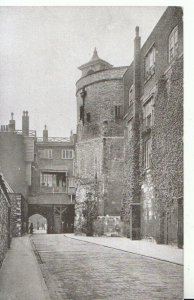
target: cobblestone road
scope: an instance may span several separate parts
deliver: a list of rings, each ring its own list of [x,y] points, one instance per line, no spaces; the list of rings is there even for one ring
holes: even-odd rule
[[[183,267],[170,263],[158,261],[153,259],[147,258],[117,250],[68,238],[61,235],[51,235],[37,234],[32,237],[35,252],[48,288],[52,300],[59,300],[63,299],[74,300],[108,299],[113,300],[146,300],[165,299],[174,300],[183,299]]]

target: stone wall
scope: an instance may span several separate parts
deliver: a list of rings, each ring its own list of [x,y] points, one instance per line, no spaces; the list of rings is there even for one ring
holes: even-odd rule
[[[103,194],[104,202],[104,215],[116,216],[120,216],[122,198],[123,184],[123,167],[124,163],[123,154],[123,145],[124,137],[107,137],[109,138],[103,137],[103,165],[102,169],[103,175],[103,182],[104,196]]]
[[[110,70],[102,71],[80,79],[77,84],[77,122],[78,142],[83,140],[96,138],[101,136],[106,128],[106,135],[111,136],[123,136],[122,118],[124,111],[124,90],[123,77],[128,68],[124,67],[122,68],[113,68]],[[120,118],[115,118],[115,106],[120,106]],[[83,111],[84,121],[80,117],[80,107],[83,106]],[[84,99],[82,98],[81,89],[85,88],[85,94]],[[90,120],[87,120],[87,114],[90,114]]]
[[[10,223],[10,200],[6,192],[6,187],[5,189],[4,183],[1,176],[0,177],[0,266],[1,266],[7,250],[10,244],[10,227],[9,229]]]
[[[11,233],[12,237],[19,237],[28,232],[28,204],[24,198],[21,194],[11,193],[9,195],[11,202],[11,214],[10,219]]]
[[[119,216],[120,214],[122,196],[123,160],[123,138],[119,137],[105,137],[103,138],[95,139],[88,141],[78,143],[76,152],[77,160],[77,175],[78,185],[76,195],[76,215],[75,226],[79,231],[80,225],[82,229],[85,225],[85,221],[83,214],[83,210],[85,210],[88,197],[91,195],[92,201],[97,201],[97,212],[96,216]]]

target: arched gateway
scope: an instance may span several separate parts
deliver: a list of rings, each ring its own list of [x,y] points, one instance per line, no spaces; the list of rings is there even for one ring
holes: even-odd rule
[[[73,204],[63,205],[47,205],[29,204],[28,211],[28,220],[32,215],[37,214],[42,215],[47,221],[47,232],[48,234],[55,233],[70,233],[74,232],[74,206]]]

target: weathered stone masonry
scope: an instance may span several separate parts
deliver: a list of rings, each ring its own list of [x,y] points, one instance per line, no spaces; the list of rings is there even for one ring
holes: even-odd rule
[[[122,117],[124,113],[124,78],[127,71],[127,67],[113,68],[107,62],[105,67],[103,62],[94,51],[94,56],[90,62],[80,67],[83,76],[77,81],[77,114],[78,116],[77,125],[78,140],[76,148],[76,157],[78,186],[76,196],[76,225],[77,230],[86,233],[84,227],[87,222],[84,217],[85,208],[89,198],[96,208],[96,212],[93,216],[93,228],[94,234],[102,234],[109,229],[104,225],[108,218],[111,219],[110,223],[116,224],[120,215],[122,196],[123,184],[122,180],[123,176],[123,134]],[[96,66],[101,70],[94,71]],[[105,221],[104,216],[108,216]],[[114,226],[111,225],[114,232]]]
[[[10,245],[10,215],[11,205],[9,197],[6,189],[4,180],[3,179],[1,174],[0,177],[0,267],[2,263],[5,256],[6,252]]]

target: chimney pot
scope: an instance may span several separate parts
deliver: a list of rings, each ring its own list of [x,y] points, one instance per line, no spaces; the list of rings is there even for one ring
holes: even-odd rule
[[[47,125],[44,126],[43,135],[43,141],[46,142],[48,141],[48,134]]]
[[[29,120],[28,111],[23,111],[22,122],[22,134],[26,136],[30,135],[29,134]]]
[[[136,26],[135,30],[136,32],[136,36],[139,37],[139,26]]]

